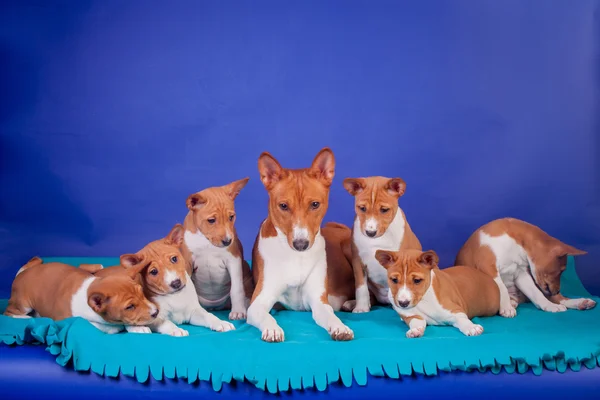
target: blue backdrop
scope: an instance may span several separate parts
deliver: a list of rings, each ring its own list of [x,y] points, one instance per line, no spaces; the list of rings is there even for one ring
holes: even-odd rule
[[[14,272],[32,255],[113,256],[140,249],[145,243],[162,236],[186,215],[185,199],[191,192],[250,176],[250,182],[237,199],[238,229],[248,256],[261,219],[265,218],[267,195],[258,177],[257,158],[262,151],[270,151],[287,167],[306,167],[321,147],[331,146],[338,161],[327,220],[352,223],[354,199],[342,189],[342,178],[373,175],[400,176],[407,181],[407,192],[400,202],[423,246],[437,250],[444,265],[451,264],[457,251],[474,229],[496,217],[513,216],[537,224],[551,234],[590,253],[578,260],[578,270],[588,288],[600,290],[600,112],[600,17],[598,1],[525,1],[307,1],[297,2],[267,1],[4,1],[0,10],[0,297],[7,297]]]

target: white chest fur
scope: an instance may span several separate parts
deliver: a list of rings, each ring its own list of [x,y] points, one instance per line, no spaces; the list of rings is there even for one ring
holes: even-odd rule
[[[515,287],[515,280],[518,275],[523,272],[528,272],[528,268],[531,266],[532,275],[535,276],[535,267],[531,262],[524,248],[518,244],[512,237],[507,234],[493,237],[482,231],[480,234],[480,245],[489,247],[495,255],[496,261],[496,266],[503,282],[510,291]]]
[[[198,298],[190,277],[186,273],[186,284],[184,288],[176,293],[153,297],[152,301],[156,302],[159,307],[159,319],[169,320],[177,324],[188,323],[194,310],[198,307]]]
[[[259,238],[258,249],[264,262],[263,273],[265,290],[272,290],[276,293],[282,293],[276,300],[288,308],[300,311],[310,309],[309,302],[309,294],[320,296],[324,289],[326,273],[326,262],[325,241],[319,232],[316,236],[312,247],[302,252],[295,251],[289,246],[286,236],[277,228],[277,237]]]
[[[375,254],[378,249],[393,251],[398,251],[404,238],[405,228],[405,221],[401,212],[398,210],[393,220],[383,235],[376,238],[369,238],[361,232],[360,225],[360,221],[356,217],[353,229],[353,240],[362,262],[367,268],[367,273],[369,281],[383,287],[382,293],[375,293],[379,301],[387,302],[387,272],[379,263],[375,258]]]

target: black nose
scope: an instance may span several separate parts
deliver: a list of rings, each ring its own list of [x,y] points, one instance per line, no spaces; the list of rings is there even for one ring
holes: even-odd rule
[[[401,308],[405,308],[409,306],[410,302],[408,301],[401,301],[400,300],[399,305]]]
[[[223,240],[222,241],[223,246],[227,247],[228,246],[232,243],[232,239],[228,238]]]
[[[171,287],[175,289],[179,289],[181,287],[182,283],[180,279],[175,279],[177,280],[172,281],[170,285]]]
[[[151,314],[152,317],[155,318],[158,316],[159,312],[158,308],[154,313]]]
[[[304,239],[297,239],[293,241],[293,247],[298,251],[303,251],[307,249],[309,245],[309,244],[308,240]]]
[[[371,237],[375,237],[377,233],[376,229],[375,231],[366,231],[367,236]]]

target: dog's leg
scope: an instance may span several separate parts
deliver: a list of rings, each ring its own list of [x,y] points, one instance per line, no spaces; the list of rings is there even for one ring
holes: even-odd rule
[[[270,313],[270,311],[277,300],[279,294],[275,294],[274,288],[264,286],[260,292],[253,300],[248,310],[247,317],[247,323],[257,328],[262,334],[261,339],[267,342],[284,342],[284,332]]]
[[[499,314],[504,317],[508,318],[512,318],[516,316],[516,310],[511,303],[511,300],[509,292],[506,286],[502,280],[499,273],[494,279],[494,280],[498,287],[500,292],[500,307]]]
[[[417,338],[423,336],[426,328],[426,321],[422,317],[417,315],[409,316],[405,317],[405,316],[400,315],[404,322],[408,325],[409,329],[406,333],[406,338]]]
[[[354,274],[356,303],[352,311],[354,313],[360,313],[369,312],[371,308],[370,294],[367,283],[368,277],[366,267],[361,260],[354,245],[353,246],[353,252],[352,265]]]
[[[167,335],[180,337],[185,336],[189,336],[189,332],[187,330],[180,328],[171,321],[167,319],[158,319],[150,325],[151,330],[158,333]]]
[[[452,313],[452,318],[449,322],[455,327],[461,331],[464,335],[469,336],[477,336],[482,334],[484,330],[482,326],[474,323],[468,318],[466,314],[462,313]]]
[[[517,276],[515,282],[516,286],[522,291],[525,296],[527,296],[536,307],[547,312],[562,312],[567,310],[566,306],[562,304],[555,304],[546,298],[543,293],[539,290],[530,274],[526,272],[520,272]]]
[[[242,267],[242,262],[241,258],[236,258],[235,260],[227,264],[227,268],[230,275],[231,285],[230,291],[231,305],[231,311],[229,315],[229,320],[241,320],[246,319],[247,307],[245,303],[245,295],[243,278]]]
[[[149,327],[145,326],[128,326],[130,325],[124,327],[129,333],[152,333],[152,331]]]
[[[31,318],[31,315],[28,315],[34,310],[27,305],[20,302],[14,300],[14,298],[10,298],[6,310],[4,311],[4,315],[15,318],[20,318],[24,319]]]
[[[99,323],[89,321],[91,324],[101,331],[108,334],[115,334],[121,332],[123,329],[123,327],[119,326],[110,325]]]
[[[586,310],[594,308],[596,304],[594,300],[586,298],[571,299],[565,297],[560,293],[556,295],[551,297],[550,296],[550,301],[556,304],[562,304],[568,309]]]
[[[210,313],[203,308],[199,304],[193,307],[190,315],[189,322],[192,325],[206,327],[214,331],[221,332],[226,332],[231,330],[235,330],[234,325],[226,321],[223,321],[214,315]]]

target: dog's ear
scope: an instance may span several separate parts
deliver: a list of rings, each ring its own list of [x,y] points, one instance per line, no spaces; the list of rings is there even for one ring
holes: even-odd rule
[[[364,178],[346,178],[343,182],[344,189],[345,188],[352,196],[356,196],[356,195],[364,190],[366,186],[366,182]]]
[[[245,187],[249,180],[249,177],[246,177],[246,178],[233,182],[225,186],[224,187],[225,190],[229,197],[233,200],[237,197],[241,190]]]
[[[88,298],[88,304],[92,309],[95,312],[99,314],[105,311],[109,301],[110,301],[110,298],[104,294],[99,292],[93,292]]]
[[[422,253],[421,254],[418,259],[418,262],[426,267],[430,269],[437,267],[438,267],[439,262],[439,258],[437,254],[432,250],[429,250]]]
[[[142,263],[143,261],[143,256],[142,256],[138,254],[125,254],[120,256],[120,264],[124,267],[126,268],[130,268],[138,265]]]
[[[310,171],[313,176],[317,178],[327,187],[331,185],[335,174],[335,158],[331,148],[324,148],[316,155],[310,168]]]
[[[283,169],[279,163],[272,155],[267,152],[263,152],[260,156],[258,160],[258,167],[262,183],[265,187],[268,190],[272,189],[277,182],[283,178],[284,173]]]
[[[383,250],[377,250],[375,254],[375,257],[378,262],[386,269],[387,269],[393,265],[397,260],[397,256],[396,252]]]
[[[555,242],[551,250],[552,254],[556,257],[565,257],[569,255],[573,256],[584,255],[588,253],[586,251],[580,250],[574,247],[564,243],[556,239]]]
[[[184,237],[184,226],[178,223],[171,230],[167,236],[164,240],[165,244],[179,246],[183,243]]]
[[[398,198],[402,196],[405,192],[406,186],[406,184],[404,180],[400,178],[390,178],[386,184],[385,188],[386,190],[389,194]]]
[[[199,192],[197,193],[191,194],[186,200],[186,204],[188,208],[190,211],[201,207],[206,204],[207,201],[205,197]]]

